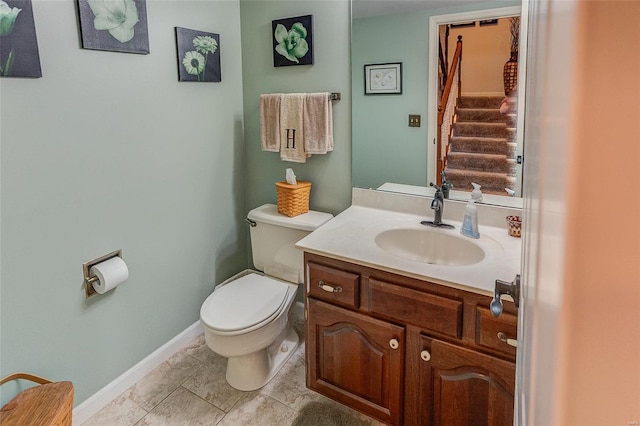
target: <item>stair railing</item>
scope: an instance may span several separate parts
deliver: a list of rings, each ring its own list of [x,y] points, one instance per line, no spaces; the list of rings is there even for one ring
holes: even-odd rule
[[[452,129],[455,118],[455,113],[458,100],[461,95],[461,74],[462,52],[462,36],[459,35],[457,39],[456,48],[447,79],[443,94],[438,107],[437,138],[437,170],[436,177],[438,185],[442,184],[441,172],[445,169],[451,136]]]
[[[438,84],[438,100],[442,97],[448,76],[448,55],[449,33],[449,25],[440,25],[439,36],[438,50],[439,56],[439,68],[438,75],[439,73]]]

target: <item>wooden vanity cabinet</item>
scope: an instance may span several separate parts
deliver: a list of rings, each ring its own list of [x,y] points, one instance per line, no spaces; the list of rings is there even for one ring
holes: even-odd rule
[[[308,299],[308,333],[307,342],[311,342],[313,349],[307,352],[307,365],[317,366],[307,371],[307,382],[312,389],[344,404],[391,424],[399,424],[402,406],[404,351],[400,342],[404,342],[404,328],[313,299]]]
[[[509,426],[513,424],[514,410],[515,362],[505,360],[473,350],[428,337],[412,327],[407,333],[406,385],[407,395],[405,410],[405,425],[426,425],[461,426],[466,425]]]
[[[305,252],[305,292],[307,387],[370,416],[392,425],[511,425],[513,421],[516,349],[508,344],[516,340],[517,320],[515,306],[506,301],[503,316],[493,318],[488,309],[490,297]]]

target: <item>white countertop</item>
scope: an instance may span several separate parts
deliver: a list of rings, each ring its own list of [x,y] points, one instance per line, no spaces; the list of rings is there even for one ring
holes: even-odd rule
[[[425,229],[420,223],[426,216],[361,206],[353,205],[298,242],[296,247],[308,252],[383,270],[406,276],[425,280],[481,294],[493,296],[496,279],[511,281],[520,273],[521,253],[521,239],[509,236],[505,228],[479,225],[480,239],[468,239],[481,247],[485,253],[484,259],[472,265],[452,266],[432,264],[403,258],[392,254],[378,247],[374,240],[376,235],[383,231],[396,228]],[[445,220],[456,227],[452,230],[432,228],[434,232],[450,233],[460,237],[460,222]]]

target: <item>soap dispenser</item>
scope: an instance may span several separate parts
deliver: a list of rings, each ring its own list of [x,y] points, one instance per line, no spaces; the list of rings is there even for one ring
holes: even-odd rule
[[[481,187],[482,186],[474,182],[472,182],[473,189],[471,193],[471,198],[476,202],[482,202],[482,193],[480,189]]]
[[[477,208],[475,205],[474,199],[470,199],[467,204],[461,229],[461,234],[468,237],[476,239],[480,237],[478,226]]]

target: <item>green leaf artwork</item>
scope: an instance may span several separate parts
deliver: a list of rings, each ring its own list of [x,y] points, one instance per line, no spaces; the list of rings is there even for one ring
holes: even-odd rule
[[[281,24],[277,24],[274,34],[274,36],[278,44],[275,48],[276,52],[291,61],[299,64],[299,59],[305,56],[309,49],[306,39],[307,35],[307,31],[303,24],[299,22],[297,22],[292,25],[291,30],[287,31],[286,27]]]
[[[23,9],[19,9],[15,7],[11,8],[6,2],[0,0],[0,36],[8,35],[12,32],[14,25],[19,13]]]
[[[306,65],[313,65],[313,15],[300,16],[273,20],[271,28],[272,33],[273,61],[274,67]]]
[[[15,7],[11,8],[6,2],[0,0],[0,38],[9,35],[13,30],[18,14],[23,10]],[[12,48],[4,64],[0,63],[0,75],[5,76],[10,75],[11,69],[14,59],[14,49]]]

